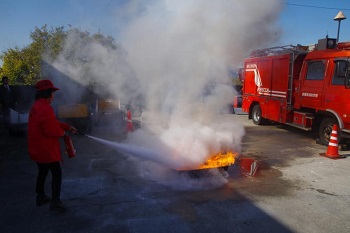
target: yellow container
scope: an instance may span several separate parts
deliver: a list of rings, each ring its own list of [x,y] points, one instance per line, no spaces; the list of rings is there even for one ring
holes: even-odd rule
[[[108,111],[115,110],[120,108],[120,104],[119,100],[109,99],[99,99],[98,102],[98,110],[103,112]]]
[[[84,118],[89,116],[88,109],[87,105],[83,104],[68,104],[66,105],[60,105],[58,108],[58,118]]]

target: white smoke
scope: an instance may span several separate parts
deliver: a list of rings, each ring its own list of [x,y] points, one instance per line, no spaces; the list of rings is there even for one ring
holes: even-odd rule
[[[84,83],[87,77],[92,77],[109,92],[115,93],[117,97],[127,102],[138,96],[142,96],[153,123],[161,123],[148,127],[153,134],[143,130],[133,133],[129,138],[129,142],[155,149],[161,144],[172,150],[178,165],[183,166],[203,163],[210,154],[216,153],[223,149],[239,152],[244,130],[242,125],[218,117],[232,101],[234,93],[228,71],[241,66],[243,58],[254,48],[260,48],[277,41],[279,32],[277,21],[283,2],[279,0],[230,0],[168,0],[138,1],[134,0],[117,9],[115,17],[110,22],[121,28],[120,22],[126,23],[118,33],[120,43],[125,51],[110,51],[99,45],[81,47],[79,56],[88,59],[89,63],[88,67],[77,67],[66,62],[63,56],[54,66],[79,82]],[[79,46],[79,42],[73,32],[66,40],[66,51],[70,51],[70,46]],[[170,154],[164,154],[164,160]]]
[[[232,100],[232,88],[228,85],[228,69],[240,66],[244,57],[248,54],[251,49],[269,43],[275,39],[276,27],[275,23],[281,6],[281,1],[261,1],[257,0],[243,1],[229,1],[225,0],[213,1],[208,0],[176,1],[133,1],[128,7],[128,12],[133,12],[135,16],[121,33],[121,41],[128,54],[127,58],[133,69],[146,97],[148,110],[152,112],[178,114],[182,117],[202,115],[209,113],[217,113]],[[205,90],[210,91],[208,95],[202,95]],[[204,107],[207,111],[203,112]]]

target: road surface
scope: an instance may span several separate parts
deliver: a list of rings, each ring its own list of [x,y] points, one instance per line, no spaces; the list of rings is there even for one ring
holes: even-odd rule
[[[0,214],[0,232],[31,232],[35,233],[78,232],[124,232],[128,233],[155,232],[202,232],[292,232],[309,233],[350,232],[350,188],[349,184],[350,170],[350,158],[334,160],[319,156],[319,153],[325,152],[326,147],[316,144],[314,138],[305,132],[279,125],[256,126],[243,115],[223,115],[222,119],[244,125],[246,133],[243,139],[241,155],[259,160],[260,170],[256,177],[243,176],[238,166],[232,165],[225,174],[215,171],[210,175],[198,178],[191,177],[186,174],[164,169],[150,162],[140,160],[132,156],[121,154],[112,148],[80,135],[72,136],[78,155],[70,160],[64,154],[63,173],[62,200],[68,208],[68,212],[60,214],[49,212],[47,206],[35,207],[35,195],[36,165],[28,158],[26,146],[26,137],[9,137],[5,129],[0,127],[0,184],[1,207]],[[111,133],[104,136],[109,140],[122,141],[122,136]],[[100,136],[104,129],[95,129],[94,136]],[[340,151],[342,155],[348,151]]]

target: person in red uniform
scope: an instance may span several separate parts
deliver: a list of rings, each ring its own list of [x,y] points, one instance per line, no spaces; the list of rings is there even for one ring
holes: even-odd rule
[[[35,86],[36,90],[35,101],[30,110],[28,122],[28,149],[30,157],[37,164],[38,170],[38,174],[36,184],[36,203],[38,207],[50,202],[49,210],[62,212],[66,210],[60,199],[61,186],[62,182],[62,173],[60,161],[62,160],[61,154],[59,138],[65,134],[65,131],[69,131],[73,133],[77,133],[77,129],[65,123],[58,121],[51,104],[54,98],[55,91],[60,90],[49,80],[39,80]],[[45,181],[49,171],[52,173],[52,199],[44,193]]]

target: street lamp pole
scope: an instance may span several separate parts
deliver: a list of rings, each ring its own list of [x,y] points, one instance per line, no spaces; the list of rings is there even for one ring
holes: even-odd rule
[[[341,12],[343,11],[339,11],[339,13],[335,16],[334,21],[338,21],[338,25],[337,38],[337,43],[339,40],[340,27],[341,21],[346,19],[346,16]]]

